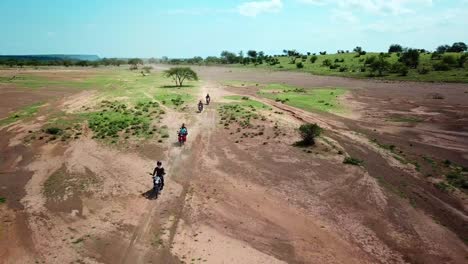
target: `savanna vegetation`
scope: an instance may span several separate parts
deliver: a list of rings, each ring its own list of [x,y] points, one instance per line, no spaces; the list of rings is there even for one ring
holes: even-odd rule
[[[196,64],[201,65],[220,64],[269,69],[302,71],[320,75],[331,75],[361,78],[371,78],[441,82],[468,82],[468,60],[467,45],[462,42],[457,42],[450,45],[442,45],[431,51],[423,49],[407,48],[397,44],[391,44],[387,52],[367,52],[361,47],[356,47],[352,50],[338,50],[336,54],[329,54],[325,51],[301,53],[295,50],[283,50],[283,54],[267,55],[261,51],[249,50],[245,55],[242,51],[238,53],[223,51],[219,57],[211,56],[206,58],[196,57],[189,59],[172,59],[164,58],[161,62],[175,65],[182,64]]]

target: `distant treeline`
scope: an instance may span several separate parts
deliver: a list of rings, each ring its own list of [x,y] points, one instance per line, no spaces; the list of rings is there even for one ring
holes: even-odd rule
[[[243,65],[252,64],[263,64],[265,63],[273,66],[281,62],[277,59],[280,57],[289,57],[293,62],[297,59],[302,59],[304,60],[312,56],[311,60],[315,60],[318,55],[326,55],[327,51],[320,51],[316,53],[309,52],[301,53],[295,50],[288,50],[284,49],[282,54],[270,55],[266,55],[263,51],[249,50],[245,55],[243,51],[237,53],[226,51],[222,52],[219,57],[213,56],[209,56],[205,58],[198,56],[191,58],[176,58],[170,59],[166,57],[161,57],[160,62],[170,64],[245,64]],[[456,53],[465,52],[468,50],[467,45],[463,42],[457,42],[451,45],[442,45],[438,47],[433,52],[423,49],[404,48],[398,44],[391,44],[388,50],[388,53],[401,53],[409,51],[416,51],[419,53],[432,53],[435,58],[447,52],[451,53],[455,52]],[[357,47],[352,51],[346,50],[338,50],[337,53],[342,54],[354,52],[359,56],[367,54],[361,47]]]

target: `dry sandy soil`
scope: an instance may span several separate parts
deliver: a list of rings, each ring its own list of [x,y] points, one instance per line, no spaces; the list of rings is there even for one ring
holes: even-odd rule
[[[66,143],[24,142],[29,130],[39,129],[47,118],[46,113],[39,113],[33,121],[16,123],[0,129],[0,197],[6,197],[6,204],[0,204],[0,263],[466,263],[468,259],[468,204],[465,193],[458,191],[446,192],[434,187],[435,177],[427,177],[430,165],[423,165],[417,170],[413,164],[402,164],[387,150],[377,146],[371,139],[396,146],[407,157],[421,162],[423,154],[438,160],[450,160],[468,168],[468,85],[384,82],[313,76],[299,73],[254,71],[216,67],[198,67],[198,71],[203,80],[200,96],[210,93],[213,102],[202,114],[195,114],[195,106],[182,113],[167,108],[162,122],[175,132],[182,121],[188,124],[190,135],[186,146],[179,147],[173,132],[165,145],[150,141],[123,147],[112,147],[95,141],[90,130],[84,127],[83,137]],[[342,100],[354,110],[352,115],[344,116],[304,111],[256,96],[257,86],[238,88],[221,85],[224,80],[238,80],[263,83],[284,83],[305,87],[346,87],[352,91]],[[223,128],[216,107],[226,94],[250,95],[274,108],[242,135],[235,124]],[[55,91],[44,90],[44,98],[52,108],[65,109],[87,103],[94,93],[59,89]],[[0,117],[21,106],[31,97],[40,96],[34,92],[11,87],[0,87]],[[318,123],[326,131],[313,148],[305,149],[292,146],[299,138],[296,129],[303,122]],[[164,191],[156,201],[149,195],[152,185],[149,173],[156,160],[162,160],[168,173]],[[410,115],[424,120],[417,123],[386,122],[385,118],[394,114]],[[363,167],[342,164],[344,154],[365,160]],[[54,195],[45,195],[44,183],[54,176]],[[432,99],[435,92],[444,96],[443,100]],[[10,99],[3,99],[3,94],[10,94]]]

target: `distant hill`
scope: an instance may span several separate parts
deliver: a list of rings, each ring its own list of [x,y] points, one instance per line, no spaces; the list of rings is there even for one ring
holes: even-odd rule
[[[68,60],[78,61],[82,60],[87,61],[95,61],[100,60],[99,56],[95,55],[81,55],[83,54],[78,55],[56,54],[52,54],[48,55],[0,55],[0,60],[11,60],[9,59],[18,60],[30,60],[47,61]]]

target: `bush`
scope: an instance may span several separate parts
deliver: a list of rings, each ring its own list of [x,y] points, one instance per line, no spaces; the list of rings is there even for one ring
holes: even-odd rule
[[[48,128],[44,131],[48,134],[53,135],[57,135],[61,133],[62,131],[63,130],[57,127],[50,127]]]
[[[443,55],[442,62],[445,63],[449,65],[453,65],[457,64],[457,58],[456,60],[455,56],[451,55],[445,55],[444,57]]]
[[[298,142],[299,145],[306,146],[310,146],[315,144],[315,138],[317,137],[321,134],[323,130],[319,125],[315,124],[304,124],[299,127],[299,131],[302,139],[302,141]]]
[[[346,164],[358,166],[362,165],[363,161],[356,158],[350,157],[345,157],[343,161],[343,164]]]
[[[322,63],[322,65],[328,67],[332,65],[332,63],[330,59],[325,59]]]
[[[418,70],[418,72],[419,74],[424,75],[429,73],[430,71],[431,70],[425,67],[421,68]]]
[[[347,67],[345,66],[343,66],[339,68],[340,73],[341,72],[343,72],[347,71]]]
[[[419,60],[420,54],[418,50],[416,49],[406,49],[401,55],[399,59],[399,61],[403,63],[407,66],[411,68],[417,68],[417,67],[419,64]]]
[[[468,53],[463,53],[458,59],[458,67],[463,68],[465,64],[468,60]]]
[[[296,66],[298,69],[302,69],[304,66],[302,62],[298,62],[297,64],[296,62]]]
[[[451,66],[446,63],[442,62],[438,62],[433,65],[433,67],[435,71],[449,71]]]
[[[401,76],[407,76],[409,70],[407,66],[400,62],[396,62],[390,66],[390,72],[393,73],[397,73]]]
[[[341,66],[340,65],[335,63],[335,64],[329,66],[330,69],[337,69]]]
[[[318,58],[316,55],[313,55],[310,59],[310,61],[312,64],[315,63]]]

